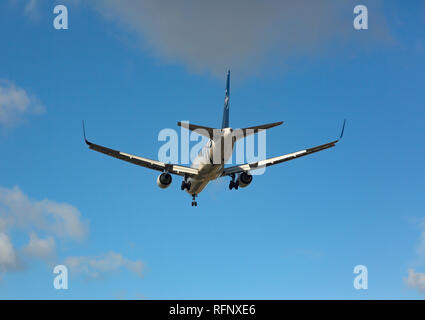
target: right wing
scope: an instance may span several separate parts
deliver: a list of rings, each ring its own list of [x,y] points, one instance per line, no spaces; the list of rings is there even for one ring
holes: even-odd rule
[[[84,138],[86,143],[89,147],[91,149],[118,159],[126,161],[140,166],[159,171],[163,172],[167,172],[178,175],[182,176],[189,175],[197,175],[198,173],[197,169],[179,165],[170,164],[133,155],[122,152],[99,145],[95,144],[91,142],[86,139],[84,124],[83,122],[83,126]]]
[[[236,166],[229,167],[224,169],[222,175],[223,176],[254,170],[266,167],[284,162],[298,158],[323,150],[336,146],[334,145],[340,140],[336,140],[326,144],[303,150],[276,157],[263,160],[254,163],[250,163]]]
[[[311,154],[333,147],[343,136],[345,125],[345,119],[339,139],[325,144],[310,148],[291,153],[288,154],[251,163],[224,168],[222,176],[226,176],[258,169],[266,167],[284,162],[302,157]]]

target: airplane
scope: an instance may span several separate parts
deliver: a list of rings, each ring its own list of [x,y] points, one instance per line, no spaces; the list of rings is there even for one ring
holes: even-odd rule
[[[95,144],[87,140],[83,120],[83,131],[85,143],[93,150],[134,164],[161,172],[157,179],[157,185],[163,189],[167,188],[171,185],[172,179],[171,174],[182,176],[181,190],[184,190],[192,196],[192,206],[197,206],[196,198],[207,185],[208,183],[221,177],[229,176],[231,179],[229,186],[229,190],[247,187],[252,182],[253,177],[250,172],[257,169],[263,168],[295,159],[308,155],[333,147],[343,137],[346,121],[344,120],[339,139],[314,147],[275,157],[250,163],[226,167],[225,164],[229,159],[232,154],[236,140],[243,138],[249,135],[281,125],[282,121],[251,127],[240,129],[232,129],[229,124],[230,75],[230,69],[227,73],[223,115],[221,129],[206,127],[193,124],[186,122],[177,122],[178,126],[185,128],[207,137],[209,140],[193,161],[190,167],[177,164],[171,164],[126,153]],[[230,141],[229,148],[224,148],[225,144]]]

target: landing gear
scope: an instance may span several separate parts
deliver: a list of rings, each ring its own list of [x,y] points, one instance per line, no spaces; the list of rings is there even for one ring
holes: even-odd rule
[[[192,206],[197,206],[197,202],[195,200],[196,195],[194,193],[192,196]]]
[[[232,190],[234,188],[236,190],[238,190],[239,185],[239,181],[235,181],[235,174],[233,174],[231,175],[232,179],[230,182],[229,186],[229,190]]]
[[[186,181],[187,180],[183,180],[181,185],[181,189],[182,191],[186,189],[189,191],[191,186],[191,183]]]
[[[185,176],[183,182],[182,180],[181,189],[182,191],[186,189],[189,193],[190,192],[191,184],[191,183],[192,182],[188,181],[187,176]],[[192,207],[195,206],[197,206],[197,201],[196,203],[195,197],[198,195],[193,193],[192,194]]]
[[[238,190],[239,185],[238,182],[232,181],[230,181],[229,185],[229,189],[232,190],[234,188],[236,190]]]

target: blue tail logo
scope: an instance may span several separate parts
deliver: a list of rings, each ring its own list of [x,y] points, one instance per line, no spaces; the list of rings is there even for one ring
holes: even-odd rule
[[[230,89],[230,70],[228,70],[227,76],[226,87],[224,103],[224,107],[222,123],[222,128],[228,128],[229,126],[229,109]]]

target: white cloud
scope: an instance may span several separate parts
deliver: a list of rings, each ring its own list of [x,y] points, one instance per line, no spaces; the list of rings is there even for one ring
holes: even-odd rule
[[[134,261],[126,258],[121,254],[112,251],[107,253],[100,256],[91,256],[69,257],[66,259],[64,264],[70,268],[74,272],[83,274],[89,278],[101,278],[105,273],[109,273],[120,269],[125,268],[138,275],[138,276],[142,276],[142,272],[144,268],[143,262],[139,260]]]
[[[425,293],[425,273],[416,273],[414,269],[410,268],[408,271],[408,277],[404,278],[404,282],[411,288],[415,288],[421,293]],[[419,226],[421,227],[421,233],[418,246],[416,250],[417,255],[415,263],[416,266],[420,266],[423,265],[425,256],[425,219],[419,219]],[[418,222],[416,218],[414,222]]]
[[[88,222],[81,219],[79,210],[72,205],[65,203],[59,203],[46,199],[38,201],[31,200],[16,186],[11,189],[0,187],[0,276],[7,271],[14,270],[22,270],[23,268],[21,261],[27,258],[37,258],[51,264],[55,258],[56,244],[54,236],[72,240],[82,240],[88,232]],[[20,249],[16,249],[6,231],[24,230],[29,231],[29,241],[27,245]],[[36,234],[35,230],[40,231],[47,235],[45,238],[41,238]]]
[[[20,123],[23,119],[24,115],[29,114],[38,114],[44,112],[45,110],[44,106],[39,102],[37,98],[27,93],[24,89],[17,86],[12,82],[5,80],[0,80],[0,125],[12,127]]]
[[[411,288],[417,289],[420,293],[425,293],[425,273],[416,273],[414,269],[409,269],[408,272],[408,276],[409,277],[405,278],[405,283]]]
[[[11,269],[15,269],[19,266],[17,255],[15,249],[12,244],[9,237],[4,233],[0,233],[0,276],[5,272]]]
[[[7,224],[7,220],[1,217],[0,218],[0,232],[3,232],[6,228]]]
[[[330,47],[330,42],[334,48],[340,44],[358,46],[355,41],[349,42],[355,37],[352,23],[354,18],[353,9],[357,2],[353,0],[345,1],[324,0],[320,1],[302,0],[263,1],[259,0],[247,0],[231,1],[221,0],[209,1],[187,0],[178,1],[170,0],[161,1],[153,0],[136,1],[130,0],[97,0],[89,2],[107,19],[115,20],[134,31],[143,40],[143,44],[164,60],[181,62],[193,70],[202,72],[206,71],[222,77],[228,67],[240,74],[254,72],[269,60],[273,59],[273,65],[286,63],[289,58],[299,55],[316,56],[319,49]],[[373,10],[380,6],[380,1],[366,1],[370,12],[374,12],[375,27],[362,34],[362,40],[374,44],[387,41],[390,37],[380,10]]]
[[[84,238],[88,232],[88,221],[81,220],[81,215],[77,208],[67,203],[58,203],[54,201],[46,199],[39,201],[32,201],[16,186],[11,189],[0,187],[0,216],[3,217],[3,224],[6,228],[13,227],[24,229],[32,231],[36,229],[50,233],[62,238],[69,238],[73,240],[80,240]]]
[[[44,239],[39,238],[34,232],[31,232],[29,242],[27,246],[23,250],[26,255],[44,260],[48,262],[54,257],[55,253],[56,246],[54,238],[50,236]]]
[[[67,203],[59,203],[46,199],[39,201],[32,200],[17,187],[9,188],[0,187],[0,276],[7,271],[22,269],[21,258],[38,258],[51,265],[56,257],[56,244],[55,237],[59,237],[72,240],[81,240],[88,234],[88,221],[82,220],[81,215],[77,208]],[[132,260],[125,257],[120,253],[111,251],[98,256],[78,256],[65,258],[65,264],[74,272],[83,274],[88,278],[102,278],[105,274],[114,272],[124,268],[140,276],[144,268],[143,262],[139,260]],[[29,242],[24,247],[17,250],[6,232],[10,230],[24,230],[29,231]],[[35,231],[41,231],[46,237],[39,237]]]

